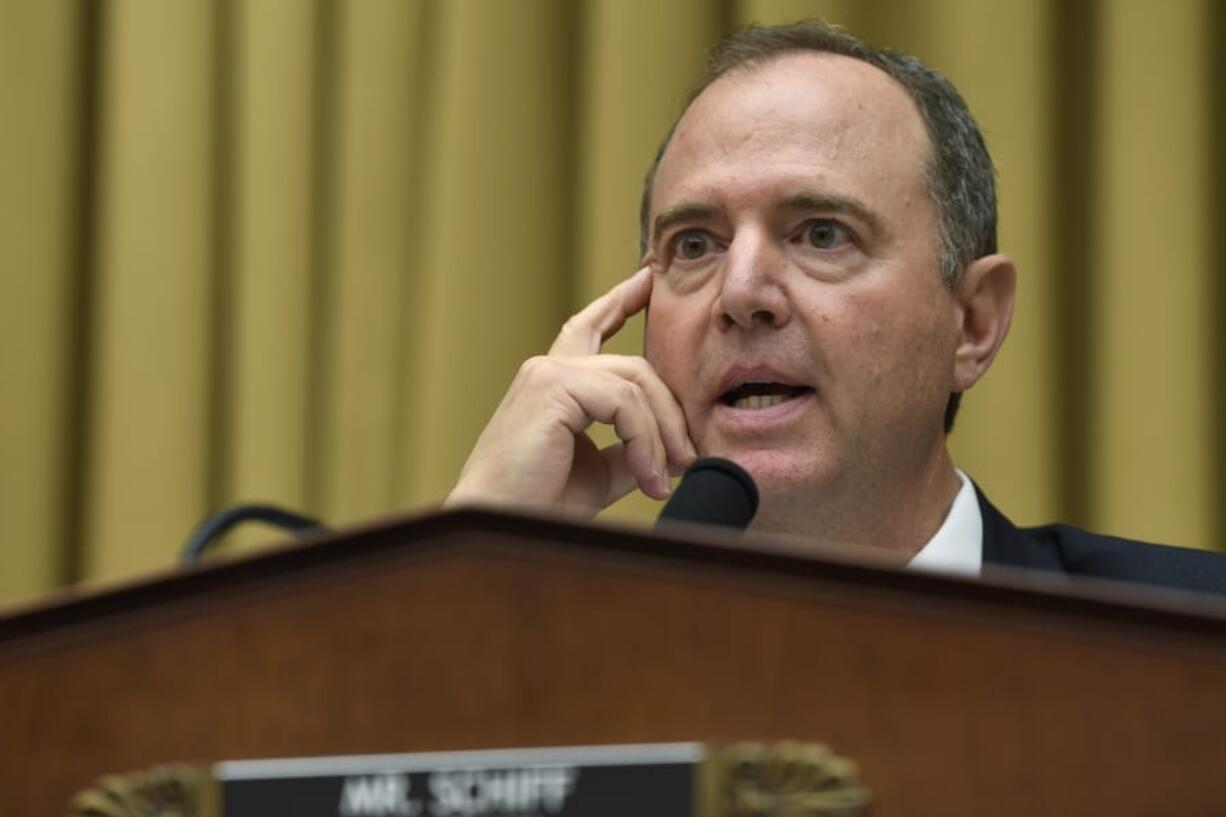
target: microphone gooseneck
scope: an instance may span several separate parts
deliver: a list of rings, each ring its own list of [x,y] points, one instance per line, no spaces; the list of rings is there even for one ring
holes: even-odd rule
[[[677,522],[718,526],[741,530],[748,526],[758,507],[758,492],[752,477],[740,466],[730,460],[715,457],[697,459],[686,471],[672,496],[665,505],[657,521],[657,527]]]
[[[212,514],[199,524],[192,533],[184,547],[181,556],[182,564],[189,565],[197,562],[206,551],[217,542],[220,536],[235,526],[248,521],[257,521],[290,531],[300,536],[313,531],[327,532],[327,528],[315,519],[271,505],[263,504],[243,504],[230,507]]]

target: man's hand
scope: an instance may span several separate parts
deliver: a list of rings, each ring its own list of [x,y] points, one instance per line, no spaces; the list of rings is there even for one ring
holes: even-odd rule
[[[644,358],[600,354],[601,345],[621,328],[627,319],[647,306],[653,279],[650,267],[644,267],[567,321],[547,355],[531,358],[523,364],[498,409],[482,433],[445,505],[479,502],[573,511],[593,515],[637,486],[656,500],[668,497],[670,472],[679,472],[696,457],[681,408],[665,384]],[[620,442],[599,450],[586,432],[593,422],[612,424]]]

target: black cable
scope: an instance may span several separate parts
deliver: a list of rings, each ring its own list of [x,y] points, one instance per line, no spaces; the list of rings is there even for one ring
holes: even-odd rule
[[[316,531],[327,531],[326,527],[315,519],[270,505],[260,504],[243,504],[224,509],[209,516],[196,527],[183,548],[181,560],[186,565],[194,564],[221,535],[237,525],[252,521],[263,522],[299,534]]]

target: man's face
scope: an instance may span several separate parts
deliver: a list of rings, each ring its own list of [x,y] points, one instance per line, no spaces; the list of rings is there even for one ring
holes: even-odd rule
[[[884,480],[904,485],[922,475],[943,446],[942,415],[953,384],[959,308],[940,278],[936,212],[922,173],[930,145],[920,114],[904,90],[879,69],[836,54],[786,54],[756,69],[734,71],[707,88],[686,111],[659,166],[651,201],[652,234],[648,258],[656,271],[644,352],[679,401],[700,454],[726,456],[746,467],[762,489],[765,527],[816,500],[878,495]]]

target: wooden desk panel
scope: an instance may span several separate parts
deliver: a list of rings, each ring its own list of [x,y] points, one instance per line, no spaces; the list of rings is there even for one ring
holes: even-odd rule
[[[464,512],[423,518],[49,606],[0,620],[0,789],[13,814],[62,814],[70,795],[100,775],[181,760],[600,743],[797,738],[820,741],[857,760],[880,815],[1219,814],[1226,812],[1226,777],[1218,748],[1226,727],[1226,623],[1220,607],[1149,595],[1141,607],[1109,591],[1094,598],[977,583],[488,513]]]

